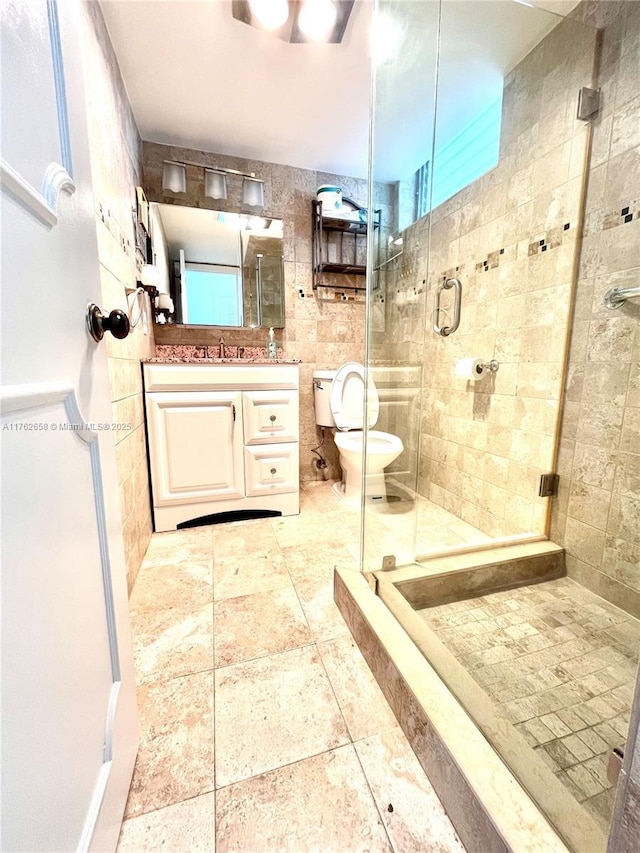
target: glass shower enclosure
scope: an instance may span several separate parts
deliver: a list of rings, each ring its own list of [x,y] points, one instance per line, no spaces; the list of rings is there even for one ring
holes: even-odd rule
[[[371,493],[363,476],[361,568],[376,578],[375,589],[570,849],[604,850],[616,786],[606,778],[610,751],[625,740],[630,696],[608,729],[588,716],[590,656],[593,626],[620,622],[617,609],[565,577],[562,549],[549,541],[550,509],[557,485],[558,446],[582,226],[598,55],[598,33],[592,26],[517,2],[376,0],[373,31],[384,35],[375,53],[369,210],[381,210],[380,241],[369,247],[366,366],[379,398],[380,414],[374,428],[400,436],[404,450],[385,472],[386,497]],[[636,626],[629,627],[629,646],[599,650],[612,685],[633,683],[637,661]],[[571,634],[572,613],[590,614]]]

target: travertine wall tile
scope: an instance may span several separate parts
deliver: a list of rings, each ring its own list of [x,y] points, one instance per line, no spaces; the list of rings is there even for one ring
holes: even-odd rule
[[[135,187],[140,183],[141,141],[99,5],[92,2],[84,4],[83,41],[90,149],[100,265],[103,310],[124,309],[135,322],[142,307],[146,315],[127,338],[121,341],[107,335],[101,345],[107,350],[114,423],[125,427],[114,432],[119,480],[128,586],[132,588],[152,531],[142,409],[142,389],[140,359],[153,354],[154,344],[148,299],[127,301],[125,288],[136,287],[140,257],[136,254],[133,220],[136,203]]]

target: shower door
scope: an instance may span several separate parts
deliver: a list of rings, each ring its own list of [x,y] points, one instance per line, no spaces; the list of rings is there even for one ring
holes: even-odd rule
[[[371,175],[372,192],[390,199],[379,250],[370,256],[367,367],[383,396],[378,427],[401,436],[405,451],[387,471],[387,502],[375,505],[364,498],[363,566],[378,570],[385,555],[403,564],[452,550],[472,550],[515,540],[547,537],[550,497],[555,485],[557,437],[578,237],[581,224],[588,126],[577,114],[579,90],[592,85],[596,31],[572,20],[506,0],[491,2],[402,2],[378,0],[375,15],[389,52],[375,63]]]

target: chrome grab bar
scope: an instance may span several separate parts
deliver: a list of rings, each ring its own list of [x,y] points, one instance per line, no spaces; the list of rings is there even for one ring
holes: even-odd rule
[[[460,324],[461,312],[461,298],[462,286],[460,280],[456,278],[448,278],[437,288],[436,295],[435,317],[433,329],[436,334],[443,336],[448,336],[457,330]],[[443,290],[448,290],[452,288],[455,288],[454,310],[453,323],[449,326],[439,326],[439,315],[441,311],[440,302],[440,297]]]
[[[605,306],[609,309],[614,310],[621,307],[628,298],[640,297],[640,286],[636,286],[634,287],[618,287],[610,289],[604,296],[604,300]]]
[[[256,290],[257,312],[257,325],[262,327],[262,266],[261,262],[264,254],[258,253],[256,255]]]

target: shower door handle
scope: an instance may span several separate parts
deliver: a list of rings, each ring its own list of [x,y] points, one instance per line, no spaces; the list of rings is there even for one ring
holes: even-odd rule
[[[457,330],[460,324],[461,312],[461,298],[462,286],[460,280],[456,278],[448,278],[437,288],[436,295],[435,317],[433,328],[434,332],[441,336],[448,336]],[[454,301],[454,310],[453,321],[450,326],[441,326],[439,323],[439,315],[441,310],[440,301],[442,291],[451,289],[455,288]]]

